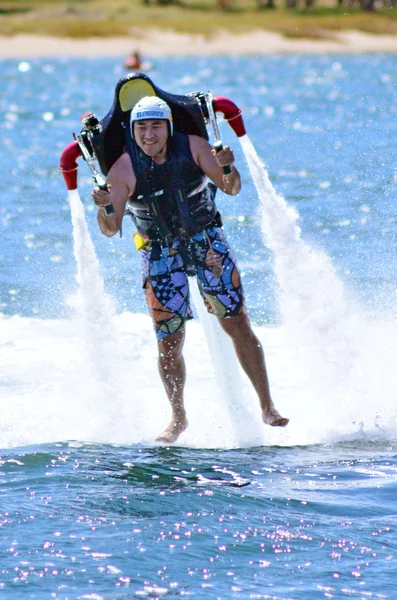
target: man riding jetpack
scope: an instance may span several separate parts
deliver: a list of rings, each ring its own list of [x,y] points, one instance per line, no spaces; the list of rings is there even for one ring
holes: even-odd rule
[[[188,426],[183,397],[186,374],[183,350],[186,323],[192,316],[189,298],[189,277],[194,275],[207,310],[217,317],[222,328],[231,337],[239,362],[251,381],[259,399],[263,421],[272,426],[285,427],[289,421],[278,413],[271,398],[263,349],[251,326],[246,307],[241,279],[235,256],[226,237],[215,201],[215,193],[217,189],[230,196],[236,196],[241,190],[240,175],[235,165],[233,152],[229,146],[222,147],[214,118],[214,109],[220,108],[239,136],[245,133],[240,113],[236,106],[225,98],[220,98],[218,106],[210,94],[197,93],[181,96],[167,93],[155,86],[147,75],[136,73],[119,81],[112,108],[99,125],[97,134],[84,133],[83,143],[89,142],[106,177],[106,185],[94,189],[92,195],[98,210],[98,223],[103,234],[110,237],[121,230],[122,221],[126,213],[130,214],[136,227],[135,244],[141,255],[143,289],[157,338],[159,372],[172,409],[171,423],[156,440],[165,443],[173,443]],[[208,141],[207,122],[214,126],[215,148]]]

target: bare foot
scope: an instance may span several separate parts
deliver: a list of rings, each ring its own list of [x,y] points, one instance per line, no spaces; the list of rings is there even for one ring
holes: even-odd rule
[[[162,434],[155,438],[155,441],[165,443],[172,443],[176,441],[182,432],[186,430],[188,426],[188,422],[186,418],[184,419],[175,420],[173,419],[169,425]]]
[[[272,408],[266,411],[263,411],[262,416],[263,421],[267,424],[274,427],[285,427],[289,422],[289,418],[284,418],[279,414],[275,408]]]

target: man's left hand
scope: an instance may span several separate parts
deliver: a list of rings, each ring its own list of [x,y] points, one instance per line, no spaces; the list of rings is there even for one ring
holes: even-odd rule
[[[231,166],[234,162],[234,156],[233,152],[229,146],[224,146],[222,149],[217,152],[215,149],[212,149],[212,153],[215,157],[219,166],[222,167]]]

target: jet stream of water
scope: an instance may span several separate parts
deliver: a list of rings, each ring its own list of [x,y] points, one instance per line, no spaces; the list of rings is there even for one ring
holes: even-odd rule
[[[114,323],[114,308],[111,297],[104,290],[104,284],[94,246],[86,222],[84,208],[77,190],[68,191],[73,229],[74,251],[77,267],[77,280],[79,287],[77,295],[73,302],[84,334],[84,339],[88,360],[88,367],[92,383],[91,394],[93,401],[93,415],[98,413],[98,421],[102,420],[99,412],[104,411],[115,421],[120,417],[121,403],[121,392],[118,385],[119,375],[118,370],[119,360],[118,356],[119,346],[118,336]],[[110,396],[113,402],[107,402]]]

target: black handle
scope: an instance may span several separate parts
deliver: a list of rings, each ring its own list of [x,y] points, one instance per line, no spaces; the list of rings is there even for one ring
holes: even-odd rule
[[[114,208],[112,203],[110,203],[110,204],[103,207],[105,211],[106,215],[111,215],[115,213]],[[107,184],[100,184],[102,185],[98,185],[99,189],[106,191],[108,191]]]
[[[214,148],[217,154],[221,149],[222,151],[223,146],[222,142],[219,140],[214,143]],[[223,173],[228,175],[229,174],[232,172],[231,166],[229,165],[222,167]]]

